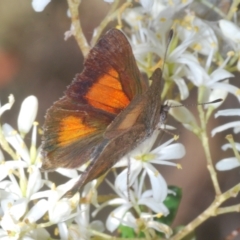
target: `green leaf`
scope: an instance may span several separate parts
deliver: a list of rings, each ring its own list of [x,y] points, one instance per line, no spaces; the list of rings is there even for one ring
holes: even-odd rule
[[[129,226],[120,225],[118,228],[118,230],[120,234],[121,237],[124,238],[133,238],[135,237],[135,233],[133,228],[127,227]]]
[[[163,216],[160,218],[156,219],[156,220],[165,224],[169,226],[173,221],[175,217],[179,206],[181,201],[182,196],[182,192],[181,188],[174,186],[170,186],[167,188],[172,191],[176,193],[174,194],[170,193],[166,198],[164,202],[164,203],[169,210],[169,213],[167,217]]]
[[[134,229],[127,226],[121,225],[118,228],[118,230],[120,234],[121,237],[124,238],[145,238],[145,236],[143,232],[141,232],[138,234],[135,233]]]

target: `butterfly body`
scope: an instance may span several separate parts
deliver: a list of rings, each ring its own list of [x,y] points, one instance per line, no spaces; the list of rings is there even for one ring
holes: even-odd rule
[[[113,166],[116,162],[150,136],[156,128],[160,118],[161,106],[160,98],[161,88],[161,80],[162,74],[160,69],[156,69],[151,77],[152,81],[151,86],[146,87],[141,79],[141,76],[136,64],[130,45],[122,32],[113,28],[104,36],[90,52],[85,62],[83,72],[77,75],[65,92],[65,96],[56,102],[47,112],[44,126],[43,145],[43,164],[42,168],[45,170],[52,170],[58,167],[76,168],[90,160],[91,161],[85,172],[81,176],[74,188],[76,190],[88,182],[102,175]]]

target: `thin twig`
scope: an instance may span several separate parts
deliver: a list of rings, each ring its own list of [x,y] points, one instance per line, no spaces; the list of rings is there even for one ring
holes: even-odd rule
[[[228,13],[226,19],[231,20],[234,14],[235,14],[239,4],[240,4],[240,0],[234,0],[232,3],[232,4]]]
[[[237,205],[234,205],[226,207],[222,207],[217,209],[216,214],[217,215],[229,213],[236,212],[240,212],[240,204],[235,204]]]
[[[118,28],[119,28],[121,29],[123,25],[122,22],[122,15],[125,10],[129,7],[132,6],[132,1],[130,0],[126,2],[119,8],[118,15]]]
[[[233,137],[232,134],[230,134],[226,136],[226,138],[231,145],[233,151],[235,156],[238,160],[239,162],[240,160],[240,156],[238,150],[237,150],[235,142]]]
[[[217,175],[214,167],[213,162],[210,151],[209,143],[206,126],[207,124],[205,116],[203,109],[201,105],[199,105],[198,108],[200,121],[201,123],[201,127],[202,131],[200,137],[205,154],[207,162],[207,167],[210,173],[210,175],[214,188],[216,197],[217,196],[221,194],[221,190],[217,179]],[[204,90],[205,89],[199,89],[199,94],[198,98],[199,102],[202,102],[203,97],[202,97]]]
[[[0,145],[4,151],[5,151],[11,156],[13,160],[17,160],[19,159],[16,154],[9,145],[5,138],[4,134],[3,136],[2,128],[0,126]]]
[[[82,52],[84,57],[86,57],[90,49],[89,45],[83,33],[82,28],[80,23],[79,12],[78,8],[81,2],[81,0],[67,0],[68,2],[68,4],[71,15],[72,24],[74,28],[74,36],[79,46],[79,47]]]
[[[197,227],[204,222],[209,218],[216,215],[218,212],[218,208],[221,204],[227,200],[232,197],[236,197],[236,196],[240,191],[240,183],[236,185],[235,186],[224,193],[216,197],[212,204],[201,214],[186,226],[181,230],[174,236],[170,239],[173,240],[179,240],[185,237],[186,236]],[[234,210],[231,212],[235,212],[236,210],[235,208],[231,209]]]
[[[94,34],[91,41],[91,46],[94,46],[98,40],[100,36],[101,35],[103,30],[104,30],[108,23],[114,20],[115,17],[116,19],[117,13],[116,9],[119,4],[119,0],[115,0],[111,5],[111,8],[106,16],[102,21],[98,27],[94,30]]]
[[[225,12],[223,12],[217,7],[209,1],[204,0],[200,0],[201,3],[206,6],[213,10],[221,16],[221,17],[226,18],[226,15],[223,13]]]

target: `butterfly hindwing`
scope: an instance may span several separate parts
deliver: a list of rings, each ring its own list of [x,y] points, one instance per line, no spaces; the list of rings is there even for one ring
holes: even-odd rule
[[[106,128],[113,119],[113,116],[102,113],[98,113],[88,106],[83,106],[79,107],[76,105],[67,106],[70,104],[66,98],[63,98],[57,102],[48,110],[45,122],[43,141],[43,154],[44,158],[43,165],[43,169],[48,170],[58,167],[75,168],[81,165],[92,158],[94,149],[103,139],[102,135]],[[99,118],[99,121],[95,120]]]

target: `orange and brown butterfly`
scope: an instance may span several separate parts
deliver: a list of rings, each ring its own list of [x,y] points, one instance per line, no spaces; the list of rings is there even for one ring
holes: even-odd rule
[[[150,136],[156,128],[160,118],[160,111],[166,111],[161,106],[160,98],[162,73],[160,69],[156,69],[151,77],[152,83],[148,88],[143,82],[130,45],[124,34],[120,30],[114,29],[110,29],[98,42],[89,53],[85,61],[83,71],[75,77],[73,81],[68,87],[63,97],[54,103],[52,107],[47,111],[44,127],[43,142],[42,146],[43,160],[42,168],[45,170],[52,170],[59,167],[66,168],[77,168],[90,160],[91,162],[74,187],[72,191],[76,191],[90,181],[97,178],[103,174],[125,155]]]

